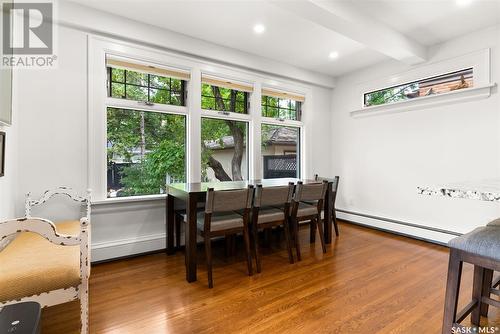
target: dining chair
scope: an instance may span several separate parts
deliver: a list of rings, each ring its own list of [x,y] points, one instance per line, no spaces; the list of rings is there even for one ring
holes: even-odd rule
[[[326,249],[323,228],[321,223],[317,223],[321,221],[321,213],[328,185],[328,181],[326,180],[320,183],[304,184],[300,180],[296,185],[292,203],[292,210],[290,220],[293,230],[295,246],[298,261],[301,261],[300,244],[298,236],[299,222],[310,221],[310,234],[313,236],[318,228],[323,252],[326,253]]]
[[[337,193],[339,182],[340,177],[336,175],[333,179],[332,183],[331,200],[331,206],[332,212],[331,210],[332,220],[336,236],[338,237],[339,235],[339,230],[337,221],[336,214],[335,206]],[[315,174],[315,181],[320,181],[329,180],[328,178],[322,177],[317,174]]]
[[[246,257],[249,277],[253,274],[249,232],[249,218],[254,192],[254,188],[252,184],[246,189],[238,190],[216,191],[212,188],[207,189],[206,201],[204,212],[197,213],[197,230],[204,239],[207,267],[209,288],[213,288],[212,261],[212,257],[211,242],[212,238],[242,233],[244,238]],[[184,215],[184,222],[188,221],[186,215]],[[241,213],[235,212],[240,211]]]
[[[291,240],[289,222],[290,207],[294,189],[294,183],[290,182],[288,186],[274,187],[262,187],[262,185],[257,185],[254,198],[252,212],[252,222],[251,226],[253,235],[253,240],[257,272],[261,273],[261,258],[258,243],[258,233],[259,229],[268,229],[277,226],[283,226],[286,240],[286,244],[290,263],[294,263],[291,245]]]

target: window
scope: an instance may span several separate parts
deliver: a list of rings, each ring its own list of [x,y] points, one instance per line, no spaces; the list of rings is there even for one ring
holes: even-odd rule
[[[143,102],[147,104],[161,104],[181,106],[185,106],[185,88],[186,80],[190,78],[187,73],[150,66],[142,65],[112,58],[107,60],[108,84],[108,96],[115,98],[125,99]]]
[[[201,99],[202,109],[209,110],[215,110],[225,112],[230,112],[244,114],[248,114],[249,102],[249,93],[253,91],[253,87],[247,84],[236,83],[231,81],[213,78],[203,75],[202,80]]]
[[[304,98],[303,96],[270,90],[263,89],[262,94],[262,116],[267,117],[284,120],[295,120],[300,121],[301,117],[301,109]]]
[[[473,69],[471,68],[466,69],[424,79],[367,93],[364,94],[364,106],[367,107],[378,105],[386,104],[413,99],[421,97],[444,93],[465,88],[473,87]]]
[[[201,161],[202,181],[235,181],[248,179],[248,157],[247,153],[248,123],[241,121],[236,121],[227,119],[201,118]]]
[[[185,116],[157,112],[107,107],[107,197],[117,197],[143,195],[160,194],[165,193],[165,183],[185,182],[186,160],[186,123]]]
[[[262,116],[267,117],[283,119],[292,120],[297,120],[299,119],[298,115],[300,114],[301,102],[296,101],[289,99],[282,99],[274,97],[268,96],[262,96]]]
[[[291,178],[300,177],[300,128],[296,127],[267,124],[262,124],[261,129],[261,140],[262,146],[261,150],[263,167],[263,178]]]

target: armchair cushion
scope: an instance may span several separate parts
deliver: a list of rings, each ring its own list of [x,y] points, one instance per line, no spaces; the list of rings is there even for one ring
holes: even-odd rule
[[[0,254],[0,301],[16,300],[25,297],[63,288],[75,287],[80,284],[80,246],[65,246],[53,244],[36,233],[28,232],[21,232]],[[56,224],[58,233],[73,235],[78,235],[80,230],[80,221],[65,221]]]

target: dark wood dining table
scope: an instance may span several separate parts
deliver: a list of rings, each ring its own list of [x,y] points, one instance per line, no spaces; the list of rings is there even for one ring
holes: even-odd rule
[[[167,226],[166,241],[167,245],[166,250],[167,254],[175,254],[174,241],[175,211],[181,207],[185,207],[187,218],[187,224],[185,232],[185,249],[186,281],[193,282],[197,280],[197,261],[196,257],[197,247],[197,215],[198,203],[205,201],[207,189],[212,188],[215,190],[231,190],[244,189],[251,185],[256,185],[260,184],[264,187],[286,186],[290,182],[297,183],[297,181],[301,181],[305,184],[322,182],[314,180],[290,178],[279,178],[277,179],[269,179],[242,181],[212,182],[184,183],[167,184],[166,212],[166,228]],[[332,239],[332,182],[328,180],[329,183],[324,202],[324,235],[326,243],[331,243]]]

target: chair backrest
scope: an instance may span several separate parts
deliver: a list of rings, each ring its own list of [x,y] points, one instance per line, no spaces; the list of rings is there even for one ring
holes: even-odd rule
[[[58,233],[54,224],[48,220],[40,218],[28,218],[24,217],[24,218],[13,219],[0,222],[0,241],[10,235],[23,232],[30,232],[38,234],[54,244],[69,246],[80,245],[81,237],[80,235],[76,236],[66,235]],[[86,220],[81,222],[81,226],[86,228],[88,224]]]
[[[318,182],[319,183],[304,184],[300,180],[295,189],[295,193],[293,198],[294,202],[307,201],[319,201],[324,199],[327,189],[328,185],[328,181]]]
[[[333,195],[332,198],[333,204],[335,204],[337,192],[339,184],[340,177],[338,176],[336,176],[332,179],[324,177],[322,177],[317,174],[315,174],[315,181],[322,181],[326,180],[330,182],[332,182],[332,191]]]
[[[206,198],[205,213],[226,212],[230,211],[234,211],[251,208],[254,193],[254,189],[253,185],[249,185],[247,189],[237,190],[232,190],[216,191],[212,188],[208,189]]]
[[[38,206],[46,202],[54,196],[58,195],[62,195],[66,196],[72,200],[81,203],[85,208],[85,216],[90,222],[91,204],[91,190],[88,188],[86,196],[81,196],[72,189],[67,187],[60,187],[45,191],[43,195],[37,200],[33,200],[31,197],[31,193],[29,191],[26,195],[25,204],[25,216],[29,218],[31,217],[31,211],[33,207]]]
[[[291,202],[294,190],[294,183],[290,182],[288,186],[273,187],[269,187],[263,188],[262,185],[257,185],[255,192],[254,203],[253,202],[254,207],[262,207],[278,205],[290,204]]]

